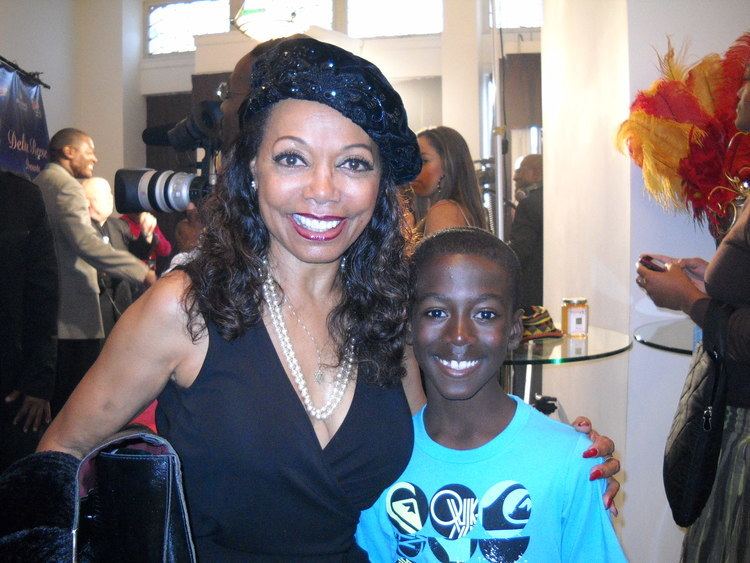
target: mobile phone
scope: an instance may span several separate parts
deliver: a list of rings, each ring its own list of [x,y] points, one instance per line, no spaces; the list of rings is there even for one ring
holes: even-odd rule
[[[644,255],[639,259],[639,263],[648,269],[654,271],[658,272],[662,272],[666,271],[666,264],[660,260],[649,255]]]

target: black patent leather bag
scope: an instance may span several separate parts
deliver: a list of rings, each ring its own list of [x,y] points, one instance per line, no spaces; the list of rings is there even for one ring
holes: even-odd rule
[[[663,477],[666,495],[675,521],[679,526],[689,526],[698,518],[709,497],[714,483],[721,446],[727,393],[727,381],[725,365],[728,320],[733,308],[711,299],[704,324],[703,341],[695,350],[666,444],[663,467]]]
[[[180,462],[176,453],[167,440],[150,432],[137,430],[126,430],[112,436],[89,453],[80,463],[77,476],[77,493],[79,500],[74,520],[74,551],[77,561],[84,562],[194,562],[196,558],[190,530],[183,490]]]

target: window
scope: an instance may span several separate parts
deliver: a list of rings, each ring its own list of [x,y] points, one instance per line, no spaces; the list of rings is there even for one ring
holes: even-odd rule
[[[543,21],[543,0],[492,0],[495,12],[496,27],[508,29],[523,28],[541,28]]]
[[[147,6],[148,53],[152,55],[195,51],[194,35],[198,35],[229,32],[230,26],[230,5],[229,0],[194,0],[188,1],[165,3],[153,3]]]
[[[347,32],[350,37],[363,38],[370,37],[437,34],[443,32],[443,0],[347,0]]]

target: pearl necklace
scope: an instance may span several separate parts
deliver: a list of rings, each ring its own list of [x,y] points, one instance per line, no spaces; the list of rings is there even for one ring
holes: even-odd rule
[[[332,391],[325,404],[320,407],[315,407],[312,402],[306,382],[292,345],[283,316],[280,298],[276,290],[276,284],[269,270],[263,284],[263,294],[269,310],[270,317],[287,363],[303,403],[304,408],[311,417],[318,420],[324,420],[328,418],[341,402],[350,379],[354,363],[353,347],[351,343],[347,346],[341,367],[335,377]]]

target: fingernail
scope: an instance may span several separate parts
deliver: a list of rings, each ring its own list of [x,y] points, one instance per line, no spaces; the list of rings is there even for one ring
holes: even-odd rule
[[[609,497],[606,502],[605,505],[607,509],[610,509],[613,503],[613,498],[611,497]]]
[[[576,425],[581,426],[586,426],[587,424],[587,422],[585,421],[581,421]]]
[[[584,458],[588,458],[595,457],[599,454],[597,449],[592,447],[584,452],[583,455]]]
[[[596,480],[602,477],[603,475],[602,471],[598,469],[596,469],[590,473],[589,480],[591,481]]]

